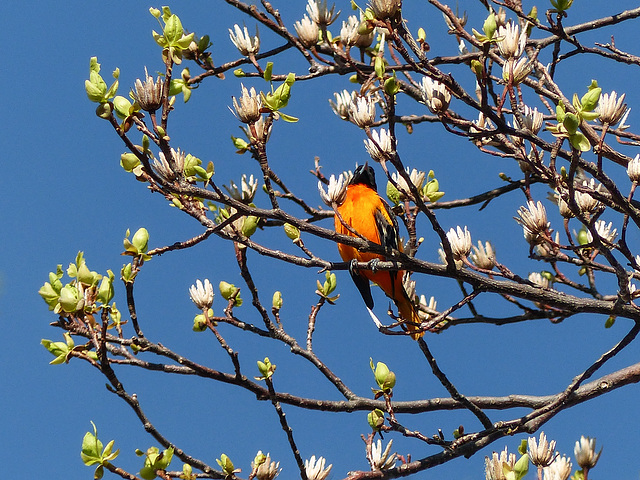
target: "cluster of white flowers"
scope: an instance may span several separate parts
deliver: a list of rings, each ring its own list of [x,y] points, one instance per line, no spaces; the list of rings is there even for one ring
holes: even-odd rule
[[[521,83],[528,75],[532,68],[532,64],[526,56],[520,58],[524,50],[527,39],[526,30],[520,31],[520,25],[510,22],[499,26],[497,31],[498,43],[498,48],[501,55],[505,60],[503,67],[503,80],[514,85]]]
[[[538,477],[547,480],[566,480],[570,477],[573,465],[569,458],[556,452],[556,444],[554,440],[548,441],[545,435],[542,431],[538,440],[534,437],[530,437],[527,442],[527,454],[532,464],[538,468]],[[491,457],[485,457],[485,480],[503,480],[510,478],[506,472],[512,472],[516,464],[517,458],[515,454],[509,454],[506,448],[499,454],[494,451]],[[596,453],[596,439],[582,436],[575,444],[574,453],[577,463],[586,479],[589,470],[594,468],[600,456],[601,452]]]

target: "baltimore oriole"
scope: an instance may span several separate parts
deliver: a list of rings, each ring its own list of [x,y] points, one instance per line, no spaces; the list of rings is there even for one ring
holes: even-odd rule
[[[342,221],[360,235],[370,241],[383,246],[401,250],[397,221],[388,204],[378,195],[374,170],[366,164],[357,167],[347,187],[345,200],[337,207],[338,214],[334,218],[336,233],[357,237],[342,222]],[[370,281],[378,285],[397,307],[401,318],[407,323],[403,324],[415,340],[419,338],[425,333],[419,330],[421,320],[403,285],[404,270],[392,271],[355,270],[350,268],[351,276],[365,303],[374,318],[372,311],[374,304],[370,288]],[[362,252],[353,247],[338,243],[338,250],[343,260],[349,262],[353,261],[366,262],[376,259],[385,260],[383,255],[370,252]]]

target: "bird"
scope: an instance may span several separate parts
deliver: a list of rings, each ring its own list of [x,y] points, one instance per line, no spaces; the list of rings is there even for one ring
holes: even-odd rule
[[[357,237],[354,232],[372,242],[387,248],[402,250],[397,221],[388,204],[378,195],[374,169],[366,163],[357,167],[347,186],[344,201],[336,207],[337,213],[334,217],[335,231],[340,234]],[[394,302],[403,321],[403,326],[416,341],[425,333],[418,328],[422,321],[419,317],[416,308],[410,299],[403,285],[404,270],[395,271],[385,270],[380,271],[349,268],[351,276],[376,324],[380,325],[372,310],[374,305],[369,282],[375,283]],[[345,262],[368,262],[372,260],[386,260],[383,255],[371,252],[363,252],[349,245],[338,243],[339,254]]]

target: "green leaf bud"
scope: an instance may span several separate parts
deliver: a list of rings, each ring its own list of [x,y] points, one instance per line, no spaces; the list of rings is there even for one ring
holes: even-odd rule
[[[257,366],[260,373],[262,377],[254,377],[258,380],[262,380],[271,377],[274,373],[276,369],[276,365],[271,363],[268,357],[264,357],[264,361],[257,361]]]
[[[383,362],[378,362],[374,368],[372,359],[370,360],[370,364],[377,384],[383,392],[387,392],[391,390],[395,385],[396,380],[395,375]]]
[[[386,94],[390,96],[394,96],[399,92],[400,88],[399,84],[398,84],[394,71],[394,75],[386,80],[384,83],[384,90]]]
[[[400,201],[400,193],[398,189],[390,182],[388,180],[386,188],[386,193],[387,197],[394,205],[398,205]]]
[[[385,71],[385,63],[383,58],[381,57],[375,57],[374,64],[374,69],[376,74],[379,79],[382,79],[384,75]]]
[[[284,226],[284,230],[287,237],[294,241],[298,240],[300,237],[300,230],[296,227],[295,226],[285,222]]]
[[[151,7],[149,10],[150,14],[156,18],[157,19],[159,19],[161,15],[161,11],[159,9]]]
[[[192,329],[195,332],[202,332],[206,330],[207,328],[206,318],[205,318],[204,314],[199,314],[194,317],[194,323]],[[210,308],[208,311],[209,318],[213,317],[213,310]]]
[[[370,412],[367,416],[367,422],[374,432],[379,432],[385,420],[383,411],[379,409],[375,409]]]
[[[283,303],[282,294],[280,291],[276,291],[273,295],[272,300],[272,308],[279,310],[282,308]]]
[[[234,306],[242,306],[242,300],[238,294],[236,295],[239,289],[234,285],[229,283],[225,281],[220,281],[219,286],[219,290],[222,296],[225,300],[229,300],[231,298],[235,295],[235,301]]]
[[[527,474],[529,467],[529,456],[525,452],[518,460],[514,466],[512,471],[515,475],[513,480],[520,480]]]
[[[113,102],[116,114],[119,118],[124,119],[130,115],[132,105],[129,100],[122,96],[115,96]]]
[[[471,69],[474,73],[478,79],[482,78],[483,73],[484,69],[483,63],[479,61],[474,59],[475,60],[472,60],[470,65]]]
[[[57,290],[51,283],[47,282],[37,291],[43,299],[47,304],[50,310],[54,310],[54,309],[58,303],[60,292],[61,285]]]
[[[243,139],[238,137],[234,137],[232,136],[231,138],[234,146],[237,150],[236,154],[237,153],[242,154],[246,152],[249,148],[250,144]]]
[[[180,40],[184,32],[183,29],[182,24],[178,16],[173,13],[168,19],[165,24],[164,31],[163,29],[164,36],[170,45],[174,45],[178,40]]]
[[[130,153],[122,153],[120,160],[120,164],[126,172],[131,172],[142,163],[135,154],[128,152]]]
[[[234,474],[235,468],[232,461],[230,459],[227,455],[223,453],[220,458],[221,459],[216,459],[216,461],[222,469],[224,473],[228,476],[232,476]]]
[[[255,216],[252,215],[245,217],[242,227],[242,235],[248,238],[252,236],[256,231],[259,222],[259,218]]]
[[[111,270],[107,270],[107,276],[103,276],[98,290],[96,299],[105,305],[109,303],[112,299],[114,295],[114,290],[113,283],[115,276]]]
[[[595,87],[591,86],[589,87],[589,91],[581,98],[582,110],[588,112],[593,111],[596,107],[598,103],[601,93],[602,89],[599,87],[597,87],[597,82]]]
[[[488,39],[492,39],[497,29],[497,23],[495,15],[493,12],[490,12],[483,25],[483,31],[485,35]]]
[[[580,122],[578,118],[575,114],[568,112],[570,113],[566,113],[566,114],[562,123],[565,128],[570,135],[574,134],[577,130]]]
[[[129,264],[124,265],[121,270],[121,279],[126,283],[132,283],[135,277],[135,274],[133,274],[133,268],[132,263],[127,263]]]
[[[149,234],[146,228],[139,228],[136,232],[132,238],[131,242],[133,246],[137,249],[138,253],[146,253],[148,249]]]
[[[61,290],[59,299],[59,303],[63,311],[68,313],[72,313],[82,309],[84,305],[84,300],[76,287],[70,284],[66,284]]]
[[[577,236],[578,244],[581,245],[585,245],[589,243],[589,236],[587,231],[585,227],[584,226],[578,231]]]
[[[108,103],[101,103],[96,109],[96,115],[101,118],[104,119],[109,119],[111,115],[112,109],[110,104]]]

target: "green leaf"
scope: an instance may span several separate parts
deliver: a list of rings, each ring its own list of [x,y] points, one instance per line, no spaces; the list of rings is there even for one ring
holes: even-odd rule
[[[92,421],[93,433],[89,432],[86,433],[83,439],[81,453],[82,460],[85,465],[90,466],[101,462],[101,455],[103,448],[103,444],[97,437],[97,430],[95,425]]]
[[[571,113],[566,113],[564,119],[563,124],[569,134],[571,135],[575,134],[578,128],[580,122],[578,118],[575,114]]]
[[[268,62],[264,71],[263,78],[266,80],[264,81],[270,82],[272,77],[273,63],[274,62]]]
[[[527,474],[529,466],[529,457],[527,454],[523,454],[514,466],[513,471],[515,474],[515,480],[520,480]]]
[[[591,150],[591,146],[588,140],[580,131],[569,137],[570,142],[573,147],[578,150],[585,152]]]
[[[164,35],[169,45],[173,45],[182,37],[183,33],[183,29],[182,24],[178,16],[173,13],[166,22],[164,29]]]

